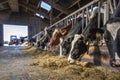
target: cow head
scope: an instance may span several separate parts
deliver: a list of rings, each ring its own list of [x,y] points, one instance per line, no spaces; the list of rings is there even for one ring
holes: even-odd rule
[[[71,43],[74,37],[75,36],[71,36],[66,38],[62,41],[61,45],[62,47],[62,54],[65,55],[65,54],[69,53],[71,47]]]
[[[79,58],[80,56],[84,54],[87,50],[87,45],[85,44],[83,35],[81,35],[75,34],[73,41],[72,41],[70,53],[68,59],[69,62],[72,63],[76,60],[75,59]]]

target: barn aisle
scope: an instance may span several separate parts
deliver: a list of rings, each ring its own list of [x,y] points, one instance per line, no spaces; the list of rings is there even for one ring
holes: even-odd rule
[[[25,54],[20,51],[21,47],[19,46],[11,46],[9,47],[0,47],[0,80],[37,80],[41,78],[41,79],[45,79],[46,77],[45,75],[45,78],[43,74],[40,74],[43,73],[36,68],[32,68],[34,67],[28,65],[29,63],[30,61],[31,63],[32,57],[30,54]],[[31,73],[29,72],[32,71]],[[40,75],[35,75],[38,74]],[[39,73],[37,73],[38,71]]]
[[[105,69],[101,67],[98,67],[90,63],[84,62],[78,62],[75,64],[69,64],[69,63],[66,58],[67,57],[59,57],[59,56],[48,51],[41,50],[34,47],[25,48],[18,46],[11,46],[9,47],[0,47],[0,80],[82,80],[93,80],[93,77],[94,75],[98,74],[98,75],[94,77],[94,80],[99,79],[99,80],[103,80],[107,79],[111,80],[115,79],[116,80],[120,78],[119,74],[120,73],[112,70],[106,69]]]

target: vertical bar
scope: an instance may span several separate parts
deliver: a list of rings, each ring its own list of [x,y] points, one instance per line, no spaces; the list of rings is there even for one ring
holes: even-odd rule
[[[83,33],[84,25],[84,10],[82,10],[82,31]]]
[[[88,8],[86,8],[86,27],[88,24],[88,14],[89,16]]]
[[[113,0],[114,9],[115,11],[117,7],[116,3],[116,0]]]
[[[112,1],[110,0],[109,1],[111,12],[113,15],[113,10]]]
[[[74,23],[74,16],[72,16],[72,27]],[[71,23],[71,22],[70,21],[70,23]]]
[[[98,28],[100,28],[100,17],[101,9],[100,11],[101,6],[101,2],[99,0],[98,5]]]
[[[91,5],[91,13],[93,10],[93,5]]]
[[[109,15],[109,8],[108,1],[106,1],[104,5],[104,25],[108,19]]]
[[[66,20],[66,24],[67,26],[70,19],[68,17]]]
[[[74,16],[74,23],[76,23],[76,16],[77,12]]]

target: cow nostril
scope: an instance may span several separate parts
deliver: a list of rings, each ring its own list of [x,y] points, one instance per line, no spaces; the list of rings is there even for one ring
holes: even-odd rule
[[[71,58],[68,58],[68,62],[71,64],[75,63],[75,60]]]

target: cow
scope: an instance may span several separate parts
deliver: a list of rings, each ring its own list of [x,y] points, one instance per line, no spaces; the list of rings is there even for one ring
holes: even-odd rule
[[[40,46],[39,42],[41,38],[42,38],[45,33],[42,29],[36,36],[36,39],[37,47],[41,47]]]
[[[60,29],[56,28],[52,35],[51,40],[50,38],[49,46],[54,46],[59,44],[60,42],[60,37],[67,35],[72,26],[72,23],[70,23],[65,27]]]
[[[107,22],[105,26],[106,27],[104,35],[105,40],[108,47],[108,48],[110,55],[110,65],[113,66],[120,66],[120,17],[114,17],[116,18],[112,18],[108,21]]]
[[[47,42],[48,43],[49,42],[51,37],[52,37],[52,34],[56,27],[57,26],[54,26],[50,27],[45,27],[44,30],[45,33],[44,34],[40,39],[38,43],[40,48],[43,49],[48,48]]]
[[[28,41],[28,43],[32,46],[34,46],[36,42],[36,38],[30,38]]]
[[[113,17],[109,19],[106,23],[105,27],[105,31],[104,36],[106,43],[107,44],[110,55],[110,65],[113,66],[120,66],[120,0],[119,0],[117,8],[114,14],[113,13]]]
[[[98,21],[98,8],[97,8],[91,13],[90,17],[90,21],[82,33],[83,34],[78,34],[74,35],[74,38],[71,44],[71,49],[68,57],[68,61],[71,63],[74,63],[77,58],[78,60],[79,56],[81,58],[86,51],[87,53],[88,45],[86,43],[89,41],[93,41],[97,39],[97,37],[100,37],[103,33],[105,31],[102,30],[103,24],[103,12],[102,14],[103,10],[102,12],[103,9],[99,9],[101,10],[100,25],[100,28],[97,27]]]
[[[69,32],[64,38],[60,38],[60,56],[67,55],[65,54],[69,53],[70,49],[71,49],[71,45],[70,45],[73,39],[75,34],[81,34],[82,30],[82,18],[80,17],[78,18],[77,18],[76,22],[73,26]],[[84,18],[84,22],[85,24],[85,20]]]

